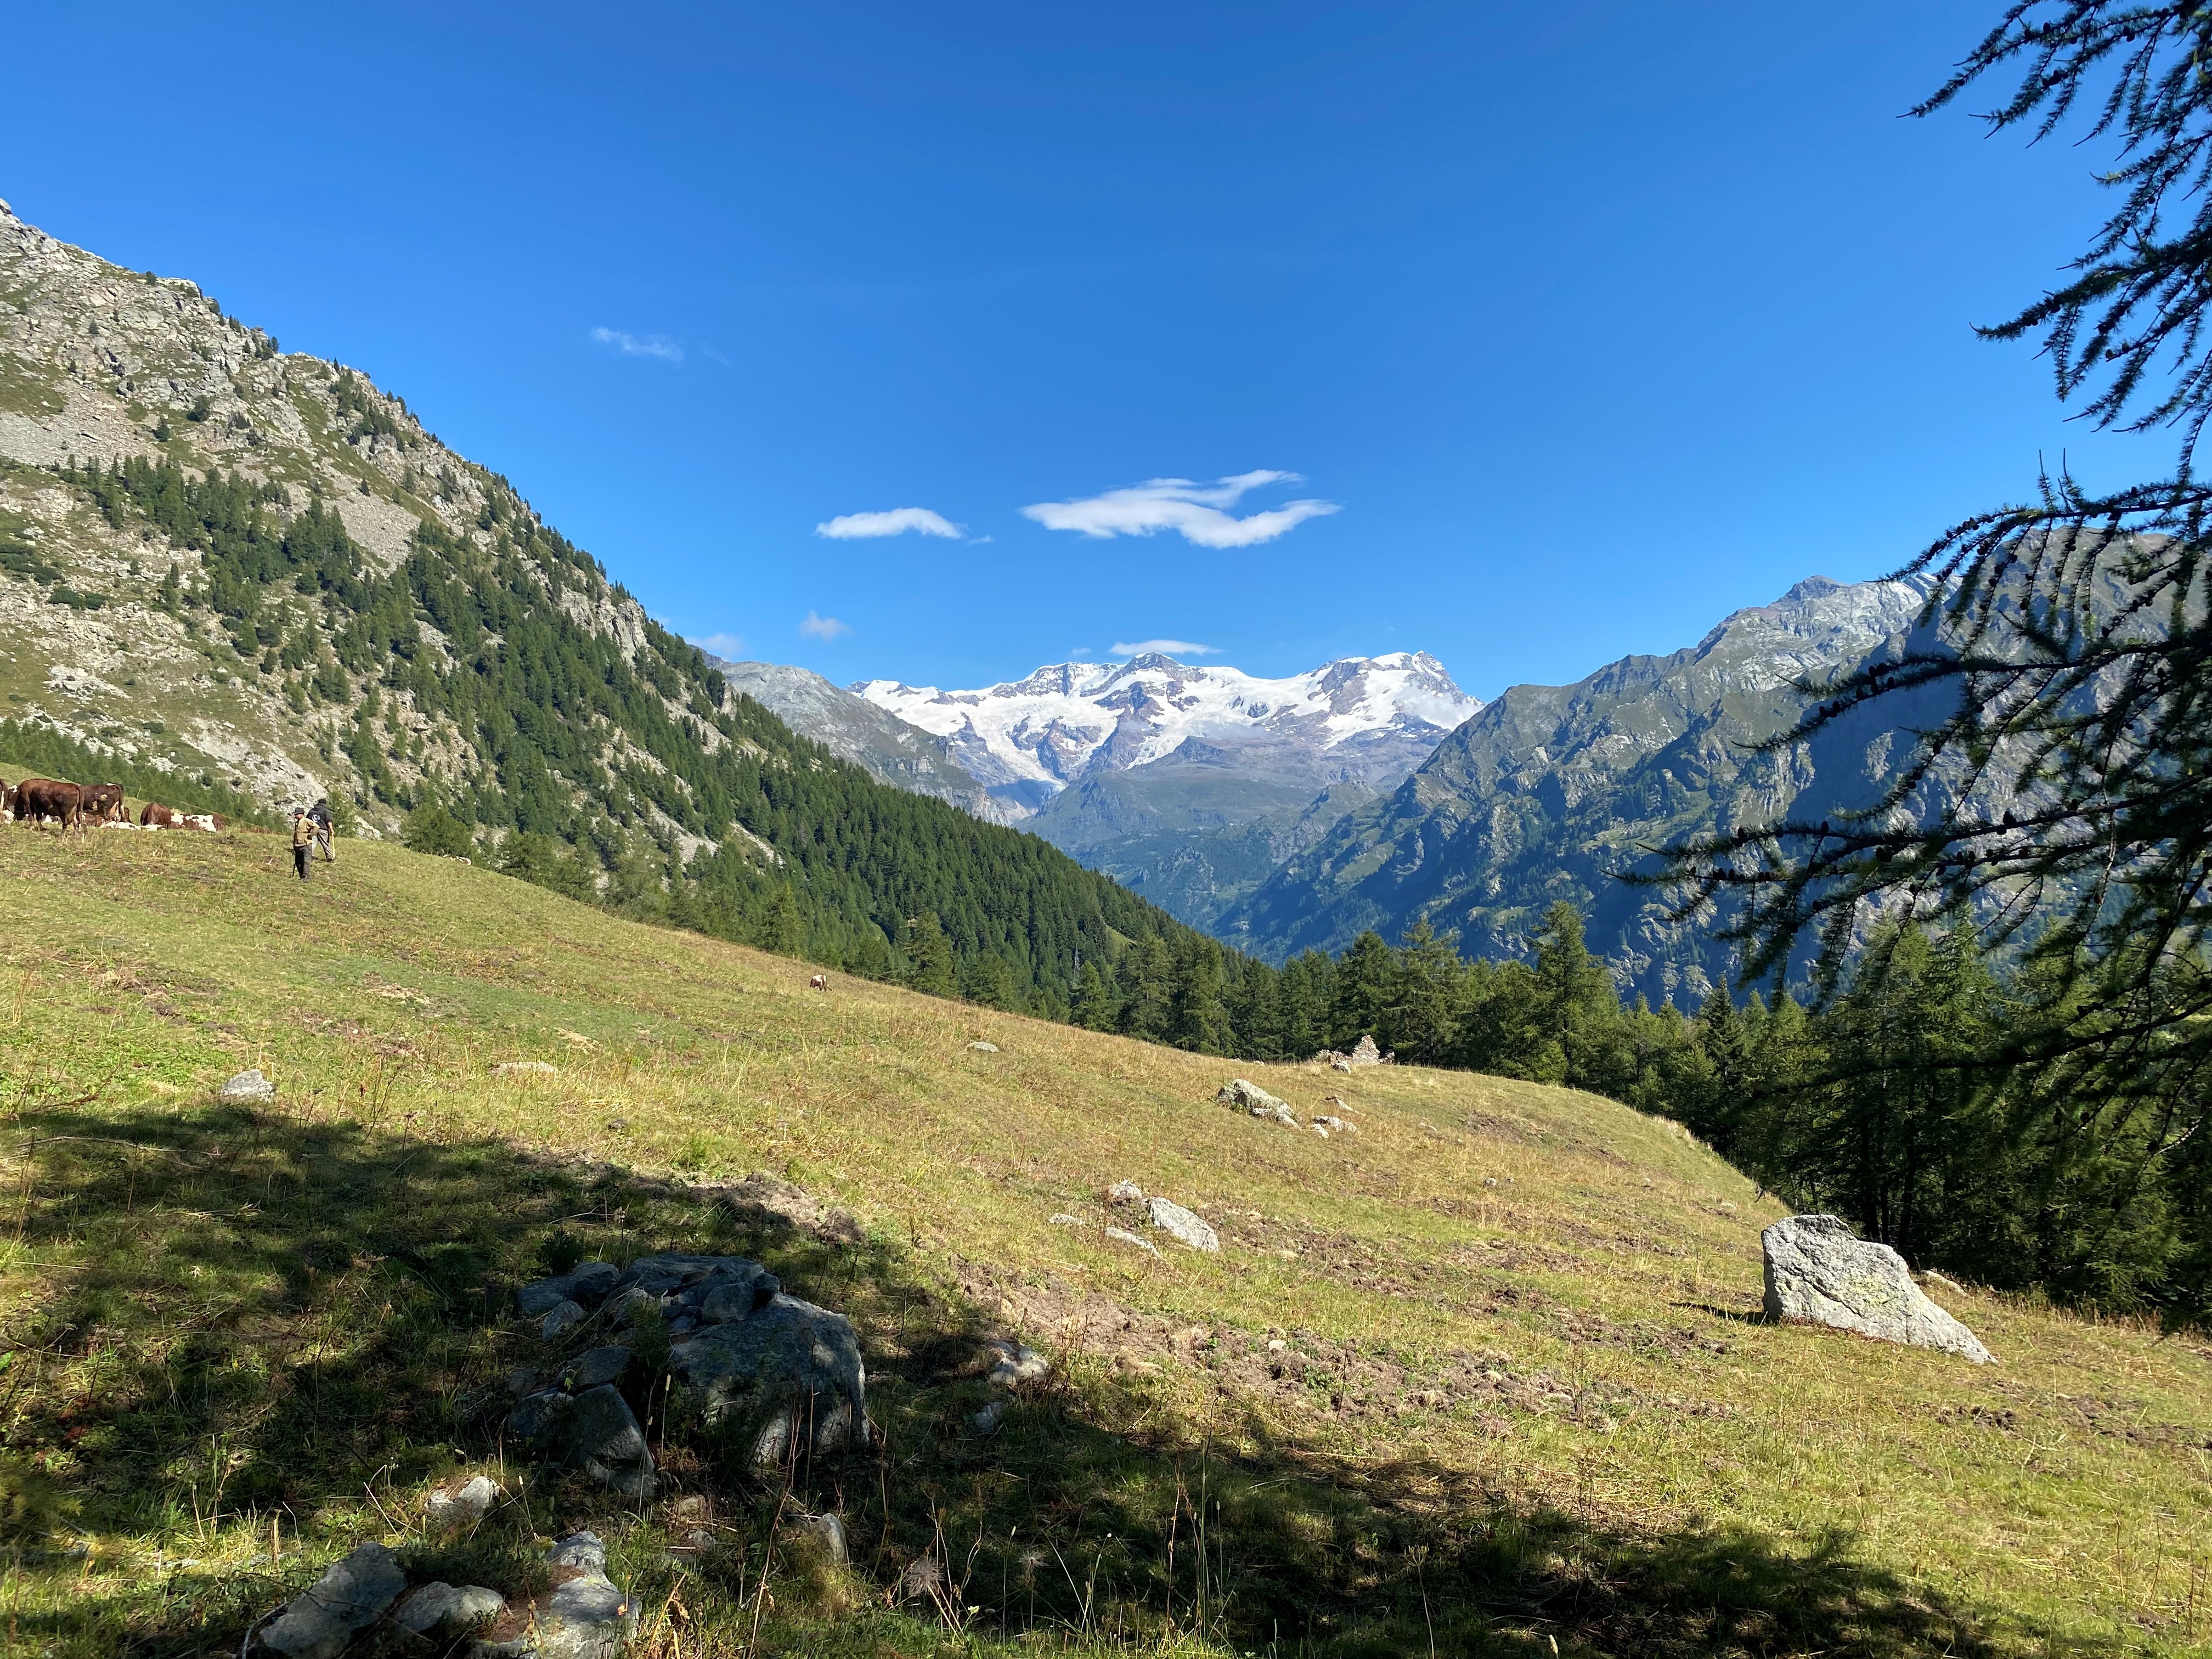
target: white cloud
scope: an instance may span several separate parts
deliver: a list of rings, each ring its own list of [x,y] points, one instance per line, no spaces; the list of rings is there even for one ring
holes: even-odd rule
[[[729,632],[724,631],[694,639],[691,642],[708,653],[725,659],[737,659],[744,650],[744,641],[742,637]]]
[[[1154,653],[1177,657],[1219,654],[1219,648],[1202,644],[1170,639],[1153,639],[1137,642],[1118,642],[1111,647],[1109,655],[1129,657]]]
[[[811,610],[799,625],[799,632],[804,636],[828,642],[853,631],[850,626],[834,617],[823,617]]]
[[[816,535],[836,539],[875,538],[898,535],[910,531],[940,538],[958,539],[963,529],[930,509],[908,506],[885,511],[865,512],[840,515],[816,526]]]
[[[684,351],[676,340],[663,335],[635,335],[624,331],[597,326],[591,330],[589,337],[594,343],[611,347],[624,356],[649,357],[679,362],[684,359]]]
[[[1339,512],[1338,504],[1316,499],[1300,500],[1239,519],[1225,511],[1251,490],[1265,485],[1303,481],[1296,472],[1259,470],[1202,484],[1179,478],[1156,479],[1070,501],[1039,503],[1021,508],[1023,514],[1050,529],[1073,531],[1097,539],[1174,530],[1194,544],[1212,548],[1244,547],[1273,540],[1309,519]]]

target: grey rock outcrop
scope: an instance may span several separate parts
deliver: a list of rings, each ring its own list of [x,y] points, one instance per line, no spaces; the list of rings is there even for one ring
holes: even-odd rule
[[[1146,1203],[1152,1222],[1186,1247],[1204,1253],[1218,1253],[1220,1247],[1216,1230],[1193,1212],[1169,1200],[1154,1195]]]
[[[284,1659],[336,1659],[358,1632],[376,1622],[405,1589],[405,1577],[392,1552],[380,1543],[363,1543],[329,1569],[309,1589],[267,1615],[251,1630],[240,1651],[246,1656],[283,1656]]]
[[[817,1454],[866,1448],[872,1432],[866,1415],[864,1368],[854,1326],[843,1316],[778,1293],[746,1319],[710,1325],[671,1349],[671,1374],[699,1395],[706,1419],[747,1438],[756,1463],[775,1464],[802,1441]]]
[[[508,1419],[508,1434],[554,1462],[579,1468],[623,1496],[650,1498],[658,1486],[653,1460],[629,1405],[612,1385],[602,1384],[574,1395],[557,1389],[543,1390],[523,1400]]]
[[[479,1641],[470,1649],[470,1659],[615,1659],[636,1633],[639,1608],[607,1576],[605,1547],[594,1534],[581,1531],[559,1540],[548,1553],[554,1588],[527,1608],[528,1629],[510,1639]]]
[[[1841,1218],[1826,1213],[1789,1217],[1767,1227],[1761,1235],[1765,1265],[1765,1307],[1768,1316],[1783,1322],[1818,1324],[1887,1341],[1936,1349],[1984,1364],[1994,1358],[1966,1327],[1926,1297],[1913,1282],[1903,1258],[1887,1245],[1859,1239]]]
[[[1218,1092],[1216,1098],[1219,1103],[1249,1109],[1258,1115],[1275,1110],[1288,1111],[1287,1103],[1246,1079],[1238,1078],[1224,1085]]]
[[[248,1069],[233,1076],[223,1084],[217,1091],[217,1100],[229,1103],[260,1103],[274,1100],[276,1092],[274,1084],[258,1067]]]

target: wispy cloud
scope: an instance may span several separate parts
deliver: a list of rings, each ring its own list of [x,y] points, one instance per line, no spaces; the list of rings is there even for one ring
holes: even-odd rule
[[[834,617],[824,617],[811,610],[799,625],[799,632],[804,636],[826,642],[831,641],[853,631],[850,626]]]
[[[1219,648],[1199,643],[1170,639],[1154,639],[1136,642],[1117,642],[1111,647],[1109,655],[1129,657],[1150,653],[1158,653],[1178,657],[1219,654]]]
[[[724,630],[694,639],[691,642],[709,653],[726,659],[734,659],[739,657],[745,647],[743,637]]]
[[[1340,511],[1337,503],[1315,499],[1300,500],[1238,518],[1225,511],[1251,490],[1267,485],[1303,482],[1297,474],[1283,471],[1259,470],[1202,484],[1183,478],[1155,479],[1074,501],[1039,503],[1021,508],[1024,515],[1051,529],[1073,531],[1097,539],[1174,530],[1194,544],[1212,548],[1242,547],[1272,541],[1305,520]]]
[[[637,335],[623,331],[599,326],[591,329],[589,337],[594,343],[609,347],[625,356],[655,358],[675,362],[683,362],[684,354],[682,348],[674,339],[664,335]]]
[[[843,514],[816,526],[816,535],[836,539],[873,538],[896,536],[910,531],[940,538],[958,539],[963,532],[962,528],[933,510],[916,507],[905,507],[887,510]]]

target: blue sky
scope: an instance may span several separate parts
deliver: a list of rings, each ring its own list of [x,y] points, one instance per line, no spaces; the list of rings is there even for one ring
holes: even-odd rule
[[[2165,448],[2067,423],[2032,348],[1979,343],[1971,332],[2045,287],[2098,212],[2097,151],[1987,138],[1966,115],[1898,119],[1990,24],[1995,6],[1923,0],[1837,9],[1759,3],[1010,6],[150,5],[19,8],[0,68],[0,191],[27,220],[128,265],[188,276],[285,343],[363,368],[460,451],[498,470],[679,632],[830,676],[971,685],[1155,639],[1189,641],[1255,673],[1291,673],[1338,655],[1426,647],[1478,696],[1692,642],[1720,616],[1814,573],[1856,580],[1894,566],[1956,515],[2028,492],[2040,453],[2100,480],[2158,467]],[[816,526],[906,507],[936,517],[894,536],[825,537]]]

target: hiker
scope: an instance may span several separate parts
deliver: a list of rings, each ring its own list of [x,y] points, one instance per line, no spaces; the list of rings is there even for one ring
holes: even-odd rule
[[[334,829],[331,810],[327,797],[319,799],[309,811],[307,816],[314,829],[316,839],[325,862],[334,863],[333,837]]]
[[[307,816],[305,809],[295,807],[293,817],[291,844],[297,876],[303,880],[309,879],[311,854],[317,838],[317,830]]]

